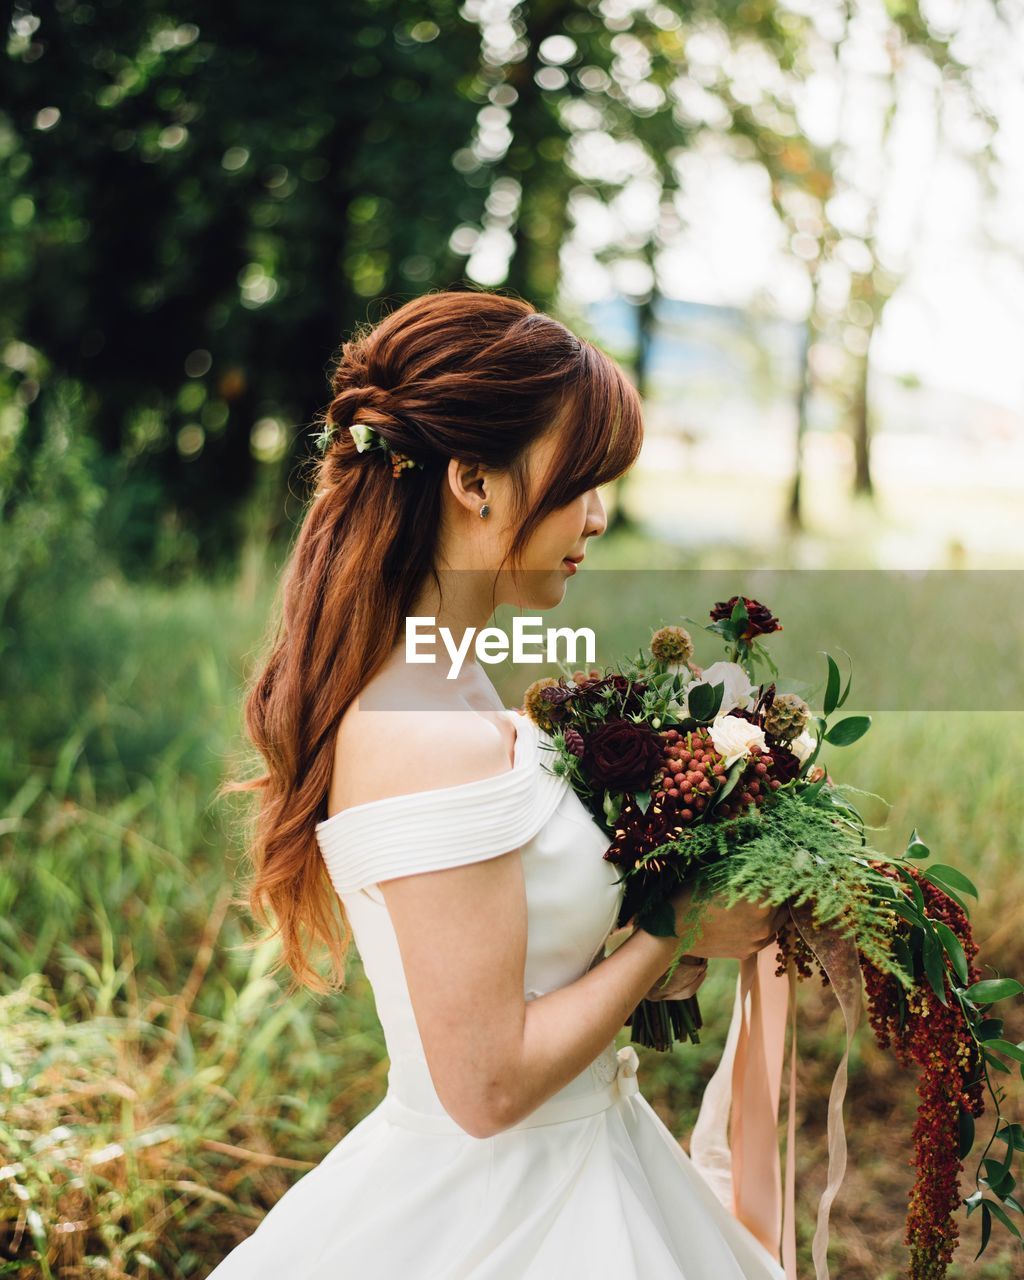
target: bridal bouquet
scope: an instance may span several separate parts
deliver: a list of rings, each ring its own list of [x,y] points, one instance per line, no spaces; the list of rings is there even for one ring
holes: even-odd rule
[[[907,1219],[911,1280],[944,1277],[959,1235],[952,1215],[959,1202],[983,1214],[981,1256],[995,1220],[1021,1239],[1011,1214],[1024,1212],[1015,1194],[1014,1153],[1024,1151],[1023,1127],[1004,1122],[990,1072],[1024,1071],[1024,1046],[1002,1038],[1003,1021],[991,1015],[990,1005],[1024,991],[1021,982],[981,976],[964,895],[977,896],[977,889],[961,871],[940,862],[922,866],[931,852],[914,829],[903,856],[891,857],[868,846],[865,822],[849,797],[858,789],[835,782],[817,761],[823,746],[843,747],[856,741],[870,728],[870,716],[852,715],[830,722],[851,691],[829,653],[820,716],[797,691],[779,691],[780,675],[762,639],[783,628],[765,604],[735,595],[714,605],[704,629],[726,646],[726,657],[703,669],[695,663],[693,637],[681,626],[662,626],[653,635],[648,650],[610,670],[542,678],[525,690],[523,710],[552,737],[552,771],[567,780],[610,838],[604,857],[623,871],[624,892],[618,925],[632,922],[659,936],[678,936],[670,895],[685,883],[693,892],[666,982],[699,935],[702,912],[712,897],[729,907],[742,899],[770,906],[788,905],[789,919],[777,936],[777,974],[811,978],[815,968],[829,986],[828,939],[844,940],[867,993],[869,1019],[878,1043],[902,1064],[920,1067],[914,1161],[917,1172]],[[629,1020],[636,1043],[667,1051],[676,1039],[698,1040],[701,1019],[698,999],[642,1001]],[[979,1160],[974,1194],[960,1199],[959,1173],[974,1144],[974,1122],[985,1110],[985,1087],[995,1103],[996,1127]],[[761,668],[771,680],[755,684]]]

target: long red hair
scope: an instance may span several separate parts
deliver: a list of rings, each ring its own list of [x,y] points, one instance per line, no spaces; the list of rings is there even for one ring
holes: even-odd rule
[[[433,568],[444,477],[452,456],[507,471],[515,494],[517,529],[508,554],[516,563],[534,528],[548,513],[630,469],[639,452],[644,431],[639,393],[612,359],[522,298],[491,291],[461,289],[426,293],[396,308],[374,325],[361,325],[341,347],[331,374],[332,400],[317,422],[329,439],[322,456],[311,458],[313,492],[288,558],[262,664],[246,693],[246,731],[267,764],[263,777],[225,782],[220,792],[258,791],[260,800],[246,849],[252,872],[238,905],[248,906],[257,922],[283,941],[273,972],[291,970],[289,993],[303,987],[320,993],[343,988],[351,928],[319,852],[314,825],[325,817],[334,760],[334,732],[343,713],[400,642],[411,605]],[[367,422],[396,449],[424,465],[393,475],[383,453],[360,454],[346,428],[355,421]],[[555,428],[563,441],[532,504],[525,453],[530,443]],[[326,951],[332,971],[326,980],[312,962],[314,951]]]

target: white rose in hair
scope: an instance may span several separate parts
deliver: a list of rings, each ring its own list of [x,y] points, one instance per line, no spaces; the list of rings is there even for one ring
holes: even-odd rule
[[[362,423],[357,423],[349,426],[349,432],[356,444],[357,450],[360,453],[372,447],[375,433],[373,429],[370,425]]]
[[[805,728],[789,745],[790,750],[803,764],[812,753],[816,745],[816,738]]]
[[[714,747],[724,758],[724,764],[728,767],[737,760],[750,755],[752,747],[757,746],[763,751],[767,751],[767,744],[761,727],[739,717],[724,714],[717,717],[712,723],[709,731]]]
[[[687,687],[687,699],[697,685],[704,684],[712,685],[724,683],[723,699],[719,711],[723,715],[734,708],[750,709],[753,702],[751,695],[756,691],[742,666],[737,663],[718,661],[705,668],[701,678]]]

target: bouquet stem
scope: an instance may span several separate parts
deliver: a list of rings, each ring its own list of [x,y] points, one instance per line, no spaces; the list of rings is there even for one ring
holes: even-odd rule
[[[632,1028],[631,1040],[635,1043],[664,1052],[670,1050],[674,1041],[687,1039],[694,1044],[700,1043],[699,1030],[703,1024],[698,998],[692,996],[682,1000],[666,1000],[660,1001],[642,1000],[627,1020],[626,1024]]]

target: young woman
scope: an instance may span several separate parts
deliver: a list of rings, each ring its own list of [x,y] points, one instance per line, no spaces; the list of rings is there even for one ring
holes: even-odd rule
[[[343,345],[334,371],[314,494],[286,574],[283,624],[247,703],[248,729],[266,761],[248,897],[258,918],[278,930],[293,983],[329,990],[309,956],[320,943],[332,959],[331,986],[342,985],[348,944],[355,939],[384,1030],[390,1065],[386,1097],[278,1201],[255,1231],[217,1266],[209,1280],[556,1280],[581,1275],[637,1280],[783,1280],[780,1263],[722,1204],[637,1087],[635,1050],[613,1043],[631,1010],[664,977],[676,942],[638,929],[605,956],[621,901],[618,870],[601,858],[608,841],[567,782],[547,770],[543,729],[502,702],[471,650],[454,680],[447,662],[405,662],[405,619],[429,618],[459,641],[504,602],[531,614],[557,606],[587,545],[607,525],[598,487],[627,471],[639,453],[643,428],[638,394],[614,362],[527,302],[497,293],[459,290],[419,296]],[[711,957],[748,955],[770,942],[781,920],[773,910],[744,905],[710,910],[690,967],[680,965],[668,997],[693,994]]]

